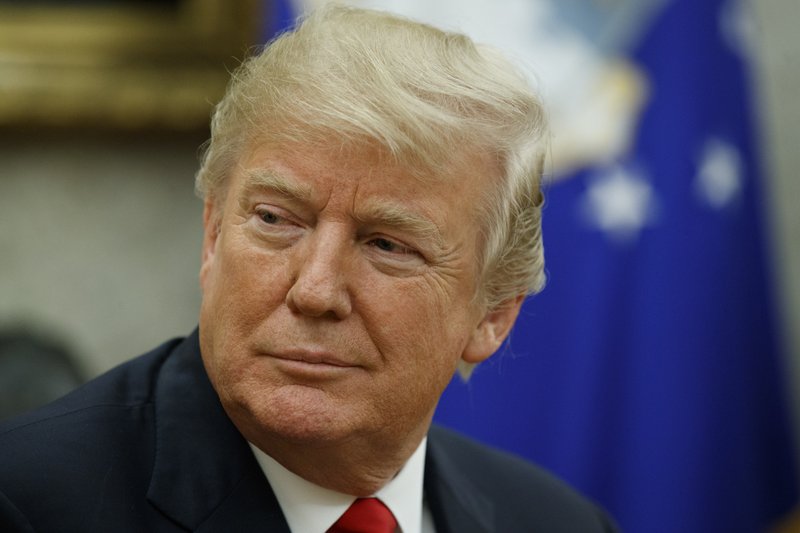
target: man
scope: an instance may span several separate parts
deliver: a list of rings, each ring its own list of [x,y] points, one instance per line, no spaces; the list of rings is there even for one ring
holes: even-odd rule
[[[543,281],[539,181],[546,138],[542,108],[524,80],[505,61],[463,37],[375,12],[331,6],[309,16],[295,32],[283,36],[241,67],[214,115],[211,140],[196,182],[205,202],[201,279],[203,298],[198,331],[118,368],[45,409],[16,421],[0,431],[0,524],[5,530],[72,531],[416,531],[612,531],[602,512],[535,467],[430,425],[437,400],[459,365],[463,372],[492,355],[509,333],[525,295],[539,290]]]

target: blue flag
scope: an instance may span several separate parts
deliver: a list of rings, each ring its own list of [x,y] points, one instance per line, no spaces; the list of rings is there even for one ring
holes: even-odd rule
[[[611,164],[581,171],[550,186],[543,220],[549,285],[526,303],[506,350],[480,367],[467,385],[454,380],[440,404],[436,420],[543,464],[608,508],[625,531],[636,533],[756,532],[764,530],[797,504],[798,490],[779,344],[763,223],[764,203],[744,51],[730,33],[737,31],[738,2],[677,0],[668,2],[633,48],[630,58],[648,79],[649,93],[631,150]]]
[[[298,14],[296,9],[292,0],[265,0],[261,3],[262,17],[261,34],[262,40],[266,42],[270,40],[281,33],[294,27],[295,21]]]

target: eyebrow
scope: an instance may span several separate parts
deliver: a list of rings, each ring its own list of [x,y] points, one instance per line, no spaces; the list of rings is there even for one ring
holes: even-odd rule
[[[394,203],[377,201],[361,207],[353,215],[355,220],[362,224],[373,226],[384,226],[408,233],[425,243],[429,243],[439,250],[444,250],[446,245],[437,225],[429,219]],[[254,193],[265,190],[272,191],[289,199],[308,204],[312,204],[313,190],[311,186],[290,180],[272,169],[253,169],[246,172],[245,176],[245,183],[240,198],[240,202],[246,202],[248,197]]]
[[[393,203],[375,202],[362,207],[354,216],[357,221],[365,225],[384,226],[396,229],[410,234],[424,242],[429,243],[441,251],[447,247],[437,225],[427,218]]]
[[[291,181],[273,170],[267,169],[254,169],[246,172],[245,177],[245,184],[243,188],[241,198],[244,200],[252,194],[259,191],[268,190],[279,194],[288,198],[307,203],[311,202],[313,196],[313,192],[311,187],[307,185]]]

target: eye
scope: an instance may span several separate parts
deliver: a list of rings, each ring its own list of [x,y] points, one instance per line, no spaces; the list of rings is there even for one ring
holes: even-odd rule
[[[292,219],[284,213],[280,209],[265,205],[261,205],[256,208],[255,213],[259,219],[267,225],[276,226],[292,225],[293,223]]]
[[[277,243],[288,244],[295,241],[303,233],[304,227],[301,221],[291,212],[276,206],[268,204],[259,204],[254,209],[252,213],[252,228],[260,238],[265,239],[274,244]]]
[[[387,239],[383,238],[378,238],[371,241],[370,242],[371,245],[383,251],[390,252],[396,252],[401,247],[395,243]]]
[[[422,254],[416,249],[389,238],[381,236],[373,236],[366,239],[364,243],[370,260],[377,268],[385,273],[396,276],[412,275],[425,265],[426,261]]]
[[[368,245],[382,252],[398,256],[417,256],[420,254],[414,249],[384,237],[376,237],[367,242]]]
[[[259,215],[262,220],[263,221],[268,224],[276,224],[280,222],[281,218],[276,214],[270,211],[264,209],[259,211]]]

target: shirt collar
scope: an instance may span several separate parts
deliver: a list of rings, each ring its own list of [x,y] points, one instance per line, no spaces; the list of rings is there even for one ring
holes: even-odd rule
[[[251,449],[270,484],[292,532],[324,533],[343,514],[356,498],[353,496],[326,489],[308,481],[288,470],[275,460],[255,446],[250,444]],[[401,533],[420,533],[423,516],[423,485],[424,467],[427,438],[424,438],[415,451],[397,475],[375,494],[393,513],[398,522]]]

